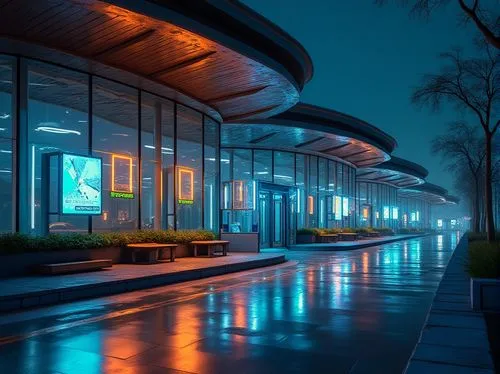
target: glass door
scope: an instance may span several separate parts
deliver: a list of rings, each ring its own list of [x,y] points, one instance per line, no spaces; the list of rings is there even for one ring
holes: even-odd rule
[[[259,192],[259,223],[260,243],[260,247],[265,248],[271,247],[271,233],[270,229],[271,223],[271,196],[270,192],[266,191]]]
[[[285,214],[285,196],[281,193],[273,193],[273,247],[281,247],[285,246],[285,235],[284,224],[286,219]]]

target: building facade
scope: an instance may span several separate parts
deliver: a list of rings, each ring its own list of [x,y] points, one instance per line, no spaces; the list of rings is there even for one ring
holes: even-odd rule
[[[54,232],[100,232],[145,229],[206,229],[223,235],[252,234],[260,248],[293,245],[299,228],[386,227],[394,228],[430,228],[430,204],[448,201],[447,191],[423,187],[427,171],[420,166],[391,155],[397,143],[390,135],[356,117],[299,102],[301,90],[312,77],[313,67],[309,55],[299,43],[269,21],[238,2],[204,3],[192,8],[181,2],[70,0],[37,1],[19,0],[3,4],[0,20],[0,232],[19,232],[36,235]],[[97,197],[101,199],[95,211],[80,205],[69,215],[63,205]],[[102,176],[97,182],[81,164],[85,160],[97,160]],[[74,190],[66,197],[63,171],[68,174]]]

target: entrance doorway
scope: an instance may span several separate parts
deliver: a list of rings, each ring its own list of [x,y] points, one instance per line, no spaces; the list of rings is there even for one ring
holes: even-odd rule
[[[286,246],[286,217],[287,195],[286,193],[280,191],[266,190],[261,190],[259,193],[259,221],[260,247],[263,248],[282,247]]]

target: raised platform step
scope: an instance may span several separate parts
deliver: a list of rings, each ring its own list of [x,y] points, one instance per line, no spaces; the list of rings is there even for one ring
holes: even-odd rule
[[[36,272],[40,274],[53,275],[74,273],[90,271],[100,270],[104,268],[112,267],[112,259],[101,259],[99,260],[93,260],[73,262],[60,263],[50,264],[46,264],[40,265],[36,267]]]
[[[42,275],[0,279],[0,312],[6,312],[29,308],[44,306],[110,295],[187,281],[280,264],[286,262],[284,254],[245,254],[241,253],[211,258],[182,258],[174,262],[153,264],[146,266],[139,266],[132,264],[114,264],[112,271],[60,275],[56,277],[49,277]]]

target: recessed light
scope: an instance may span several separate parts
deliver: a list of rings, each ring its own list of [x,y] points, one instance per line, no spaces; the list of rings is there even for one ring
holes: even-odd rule
[[[52,127],[44,126],[40,126],[36,128],[35,131],[39,131],[52,133],[57,134],[70,134],[81,135],[81,133],[79,131],[61,128]]]

